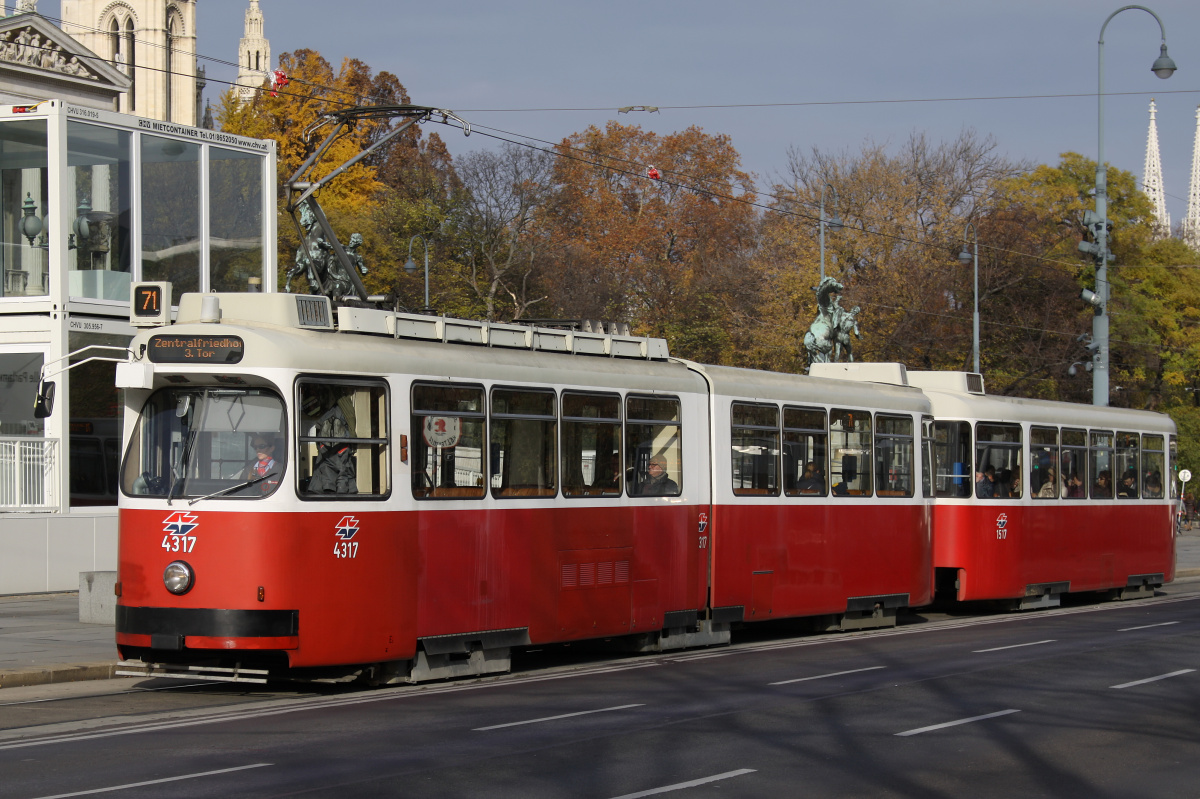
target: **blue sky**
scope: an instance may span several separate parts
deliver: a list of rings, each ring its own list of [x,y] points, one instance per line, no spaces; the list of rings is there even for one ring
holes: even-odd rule
[[[992,137],[1010,158],[1054,163],[1062,151],[1073,150],[1095,158],[1097,143],[1097,42],[1104,19],[1123,4],[1088,0],[855,0],[749,0],[736,4],[711,0],[611,0],[585,3],[566,0],[449,0],[414,2],[260,0],[273,53],[312,47],[336,64],[349,55],[397,75],[416,103],[454,109],[474,123],[550,141],[615,118],[665,133],[692,125],[731,136],[748,170],[769,181],[785,168],[787,148],[855,151],[867,140],[898,144],[918,130],[937,140],[953,140],[964,127]],[[1111,163],[1142,176],[1150,96],[1156,97],[1167,206],[1176,225],[1186,211],[1200,91],[1200,4],[1194,0],[1154,0],[1148,4],[1164,19],[1170,52],[1180,69],[1169,81],[1158,80],[1148,69],[1159,53],[1160,33],[1153,17],[1139,10],[1124,11],[1111,21],[1105,34],[1106,154]],[[219,80],[233,80],[236,54],[249,0],[198,0],[199,54],[207,57],[212,100],[220,94]],[[492,145],[491,140],[438,127],[455,154]],[[660,113],[617,115],[615,108],[630,105],[659,105]],[[39,11],[55,17],[59,3],[41,0]]]

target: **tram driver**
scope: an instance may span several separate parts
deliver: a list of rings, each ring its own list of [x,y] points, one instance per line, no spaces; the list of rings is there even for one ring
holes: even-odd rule
[[[279,476],[283,470],[282,465],[275,457],[276,445],[274,437],[261,434],[253,434],[251,438],[251,445],[255,452],[255,456],[248,465],[244,475],[245,481],[253,481],[259,486],[264,494],[273,492],[279,484]]]

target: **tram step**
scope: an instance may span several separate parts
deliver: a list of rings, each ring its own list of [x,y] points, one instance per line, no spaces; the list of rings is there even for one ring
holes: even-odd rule
[[[140,661],[119,661],[114,675],[136,677],[184,679],[265,684],[268,676],[268,670],[206,666],[147,663]]]

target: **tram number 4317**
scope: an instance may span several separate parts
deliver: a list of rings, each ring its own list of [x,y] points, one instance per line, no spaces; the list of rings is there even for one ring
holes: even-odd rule
[[[197,538],[196,536],[178,535],[169,534],[164,536],[161,546],[169,552],[176,552],[189,553],[193,551]]]
[[[358,547],[358,542],[352,541],[343,541],[335,543],[333,553],[336,558],[356,558]]]

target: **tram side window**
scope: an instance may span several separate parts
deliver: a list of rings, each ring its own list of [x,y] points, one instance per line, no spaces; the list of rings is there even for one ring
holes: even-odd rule
[[[1088,465],[1087,432],[1083,430],[1077,430],[1064,428],[1061,432],[1061,467],[1060,472],[1064,479],[1063,497],[1070,499],[1085,499],[1088,493],[1087,488],[1089,476]]]
[[[779,492],[779,411],[777,406],[743,403],[732,403],[731,408],[731,433],[732,485],[735,496],[777,496]]]
[[[621,428],[620,397],[616,395],[602,395],[563,391],[562,398],[562,466],[563,495],[569,497],[619,496],[622,490],[623,476],[620,453]]]
[[[1113,433],[1109,431],[1098,431],[1092,430],[1089,437],[1089,451],[1090,471],[1093,481],[1089,492],[1092,499],[1112,499],[1114,495],[1113,474],[1114,465],[1113,458]]]
[[[626,397],[626,438],[625,447],[627,490],[630,496],[679,496],[682,492],[681,415],[680,401],[676,398],[639,396]]]
[[[297,472],[299,493],[302,499],[332,498],[353,495],[365,498],[382,498],[390,493],[387,448],[389,434],[386,385],[378,381],[301,379],[297,386],[299,408],[297,453],[298,457]]]
[[[486,422],[484,389],[480,386],[417,383],[412,389],[410,440],[411,444],[411,476],[413,497],[424,499],[448,499],[481,498],[486,492],[483,460]]]
[[[1124,499],[1131,499],[1139,497],[1140,443],[1140,437],[1138,433],[1118,431],[1115,438],[1114,463],[1114,481],[1117,497]]]
[[[834,409],[830,411],[831,489],[833,496],[871,496],[872,431],[871,414],[867,411]]]
[[[939,421],[934,424],[935,491],[937,497],[969,497],[972,492],[971,472],[972,454],[972,437],[971,426],[968,422],[954,421]]]
[[[1163,499],[1164,447],[1164,440],[1162,436],[1156,435],[1143,435],[1142,440],[1142,455],[1143,497],[1150,499]]]
[[[1021,429],[1019,425],[1010,424],[980,423],[976,427],[976,497],[985,499],[998,498],[1016,498],[1022,495],[1020,483],[1021,471]]]
[[[878,414],[875,419],[876,424],[875,441],[875,488],[877,496],[896,497],[912,497],[914,493],[915,451],[913,428],[913,420],[909,417],[901,417]]]
[[[491,490],[494,497],[503,498],[532,497],[552,497],[557,495],[557,443],[556,396],[552,390],[495,388],[492,392],[489,465],[491,472]]]
[[[1064,475],[1060,473],[1058,438],[1058,429],[1053,427],[1032,427],[1030,433],[1030,476],[1029,483],[1031,496],[1036,499],[1054,499],[1065,494]]]
[[[825,409],[785,407],[783,419],[783,469],[785,493],[790,496],[825,496],[827,492],[827,446],[828,438]]]
[[[922,428],[922,487],[923,497],[928,498],[934,497],[934,458],[935,442],[934,421],[933,417],[923,415],[921,424]]]
[[[1176,476],[1179,467],[1178,446],[1177,437],[1173,435],[1169,437],[1168,461],[1171,475],[1171,479],[1168,482],[1168,490],[1170,499],[1175,500],[1179,498],[1179,482]]]

